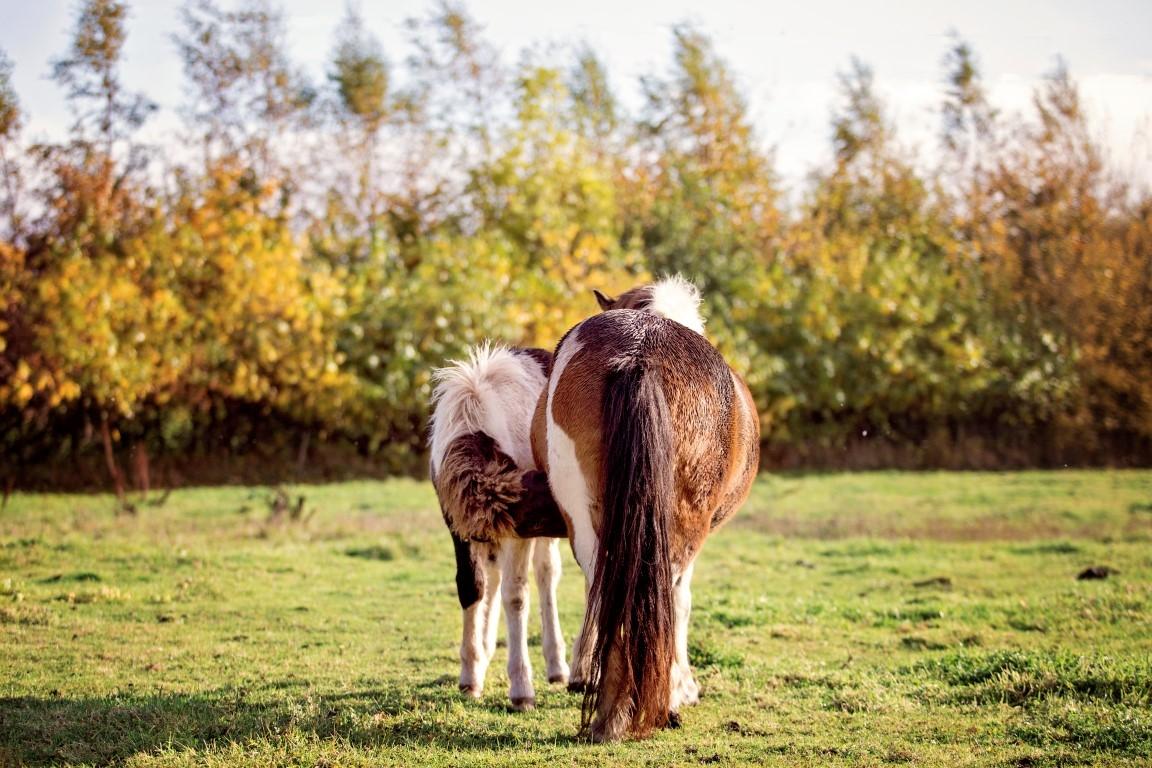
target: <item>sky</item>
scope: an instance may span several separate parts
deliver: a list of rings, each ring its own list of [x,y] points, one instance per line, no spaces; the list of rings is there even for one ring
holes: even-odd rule
[[[953,30],[971,43],[979,58],[993,104],[1006,113],[1028,112],[1033,88],[1062,55],[1080,85],[1094,131],[1116,168],[1142,187],[1152,182],[1152,8],[1150,0],[1014,0],[835,2],[820,0],[787,3],[741,0],[582,0],[572,3],[472,0],[465,4],[508,63],[515,63],[524,49],[588,42],[606,62],[613,84],[625,103],[639,103],[638,77],[668,71],[673,25],[688,21],[709,35],[737,78],[762,143],[774,149],[777,169],[785,180],[793,183],[831,156],[829,118],[836,102],[836,78],[854,55],[870,65],[903,142],[929,165],[938,129],[943,59]],[[0,0],[0,46],[15,63],[14,83],[28,117],[28,135],[35,139],[62,136],[70,120],[59,88],[47,79],[51,59],[66,51],[77,0]],[[178,30],[180,0],[137,0],[132,6],[123,73],[127,87],[145,92],[162,107],[149,129],[149,140],[172,136],[183,91],[180,63],[170,36]],[[321,80],[345,3],[320,0],[284,0],[291,54],[315,80]],[[424,15],[432,6],[430,0],[360,0],[361,16],[395,63],[406,56],[404,19]]]

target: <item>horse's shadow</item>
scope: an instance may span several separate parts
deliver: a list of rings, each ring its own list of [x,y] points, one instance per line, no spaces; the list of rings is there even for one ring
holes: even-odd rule
[[[493,696],[478,702],[461,698],[453,678],[445,677],[413,685],[327,693],[308,689],[299,679],[263,683],[258,691],[228,687],[200,693],[119,693],[105,697],[69,698],[61,696],[0,698],[0,765],[53,765],[62,762],[90,764],[122,763],[135,754],[152,752],[160,748],[211,751],[233,744],[297,734],[312,738],[333,739],[359,747],[435,747],[462,751],[495,750],[523,744],[528,715],[511,713],[505,701]],[[551,744],[577,742],[575,723],[540,736]],[[299,694],[286,696],[282,691],[295,688]],[[468,709],[461,723],[458,706]],[[549,707],[568,706],[556,699]]]

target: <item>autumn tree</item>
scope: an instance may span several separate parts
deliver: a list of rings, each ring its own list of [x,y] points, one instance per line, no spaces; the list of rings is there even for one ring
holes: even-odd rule
[[[594,150],[599,161],[624,161],[625,145],[631,137],[622,135],[627,117],[612,87],[606,65],[591,47],[584,45],[577,49],[575,62],[568,70],[566,86],[572,100],[575,129]]]
[[[0,50],[0,172],[5,180],[0,192],[0,215],[4,223],[0,233],[0,446],[6,453],[19,451],[19,439],[23,434],[23,407],[33,398],[34,390],[26,375],[21,376],[21,357],[12,337],[14,328],[21,325],[18,318],[28,289],[30,276],[25,268],[25,255],[18,242],[25,234],[21,224],[19,199],[22,181],[20,162],[21,148],[18,142],[22,119],[19,102],[11,83],[12,64],[4,52]],[[7,476],[0,476],[6,496],[15,478]]]
[[[379,181],[379,157],[381,132],[395,108],[390,90],[390,69],[378,39],[365,31],[362,17],[353,6],[349,6],[336,34],[336,43],[331,58],[328,79],[335,92],[335,116],[342,130],[343,140],[353,160],[351,192],[340,193],[335,187],[330,194],[352,220],[353,229],[364,239],[361,247],[349,242],[349,256],[362,258],[378,249],[382,214]]]
[[[974,317],[975,293],[951,267],[949,230],[931,190],[920,178],[897,139],[869,67],[855,59],[840,77],[840,98],[829,123],[834,162],[815,177],[789,234],[784,257],[774,267],[760,342],[774,353],[773,405],[784,419],[776,437],[795,441],[816,440],[843,447],[861,435],[902,440],[923,440],[932,428],[964,416],[964,407],[986,382],[986,349]]]
[[[441,0],[426,18],[409,19],[408,26],[415,54],[409,59],[421,109],[430,127],[443,136],[473,140],[475,147],[463,141],[451,149],[482,160],[490,156],[494,148],[493,138],[499,124],[498,108],[506,103],[507,75],[496,51],[483,35],[483,28],[461,3]]]
[[[135,226],[142,213],[137,198],[138,187],[145,182],[140,172],[147,159],[143,146],[135,140],[136,133],[157,107],[146,96],[126,90],[120,76],[128,13],[127,5],[117,0],[89,0],[80,6],[68,52],[53,62],[52,77],[63,90],[74,118],[68,143],[39,147],[58,184],[47,193],[47,204],[52,211],[59,240],[65,240],[75,233],[99,242]]]
[[[201,141],[208,166],[218,159],[239,155],[260,179],[280,172],[285,144],[291,131],[307,119],[316,91],[287,55],[284,13],[269,0],[244,0],[236,10],[226,11],[212,0],[188,0],[181,12],[184,30],[174,38],[182,58],[190,102],[185,111],[192,132]]]
[[[985,198],[988,178],[994,166],[998,152],[998,112],[989,102],[976,54],[965,40],[954,35],[954,40],[943,60],[945,93],[941,109],[940,145],[943,151],[942,176],[946,184],[946,191],[952,195],[959,213],[970,225],[986,219],[987,205]],[[976,234],[970,231],[966,234],[971,238]]]
[[[508,306],[524,329],[523,340],[536,345],[550,346],[575,322],[588,314],[592,288],[610,289],[636,281],[641,258],[623,244],[613,166],[574,127],[579,105],[565,84],[562,69],[544,64],[525,63],[519,74],[516,98],[516,123],[499,139],[503,151],[490,163],[477,166],[470,187],[483,233],[503,239],[510,245],[513,257],[508,278],[514,299]]]
[[[80,8],[69,51],[66,55],[53,61],[52,78],[64,88],[75,117],[73,136],[94,146],[104,157],[111,158],[118,142],[127,142],[156,108],[156,104],[142,94],[128,92],[122,84],[119,69],[126,36],[127,4],[118,0],[88,0]],[[129,166],[136,161],[136,157],[125,158]]]
[[[477,183],[458,172],[491,161],[499,149],[495,143],[514,113],[508,73],[494,46],[485,38],[482,25],[458,2],[442,0],[425,17],[410,19],[407,25],[414,52],[408,61],[411,84],[411,117],[415,133],[406,145],[422,165],[411,172],[406,183],[410,193],[403,206],[393,206],[394,229],[400,233],[413,229],[412,223],[398,218],[405,210],[422,218],[431,218],[458,228],[473,228],[478,224],[462,202],[466,199],[465,185]]]
[[[1126,433],[1147,438],[1152,395],[1147,352],[1150,337],[1147,295],[1149,284],[1146,202],[1131,203],[1131,192],[1112,178],[1091,132],[1078,88],[1063,61],[1059,61],[1034,94],[1035,120],[1018,127],[990,182],[999,237],[992,245],[994,278],[1010,292],[1022,324],[1042,325],[1062,347],[1062,358],[1075,362],[1080,379],[1076,399],[1067,406],[1072,423],[1089,433]]]
[[[645,106],[638,126],[639,162],[629,175],[622,211],[625,239],[644,251],[652,274],[681,273],[699,283],[705,298],[710,337],[717,341],[760,397],[767,370],[756,346],[746,337],[763,280],[763,268],[773,259],[782,223],[778,205],[778,192],[770,153],[764,149],[748,117],[746,103],[729,68],[703,33],[686,25],[673,30],[673,64],[666,76],[643,79]]]
[[[6,241],[12,246],[22,233],[21,212],[21,196],[23,189],[23,174],[19,158],[22,153],[19,141],[23,120],[19,99],[11,83],[12,63],[4,51],[0,49],[0,173],[3,177],[3,185],[0,189],[0,216],[4,229],[0,229],[0,242]]]
[[[44,188],[38,231],[29,240],[26,267],[36,278],[25,298],[26,308],[17,376],[24,379],[19,391],[33,395],[25,404],[26,418],[41,418],[45,412],[67,410],[79,413],[81,423],[98,423],[107,466],[118,492],[123,492],[124,479],[114,452],[121,426],[136,418],[144,406],[171,385],[180,374],[163,348],[165,339],[178,338],[180,308],[165,282],[165,256],[144,245],[162,214],[146,201],[148,179],[143,169],[148,157],[134,135],[155,107],[145,96],[127,91],[119,74],[126,33],[127,5],[113,0],[90,0],[79,7],[68,52],[53,63],[53,77],[64,90],[75,119],[67,143],[38,147],[39,157],[54,182]]]

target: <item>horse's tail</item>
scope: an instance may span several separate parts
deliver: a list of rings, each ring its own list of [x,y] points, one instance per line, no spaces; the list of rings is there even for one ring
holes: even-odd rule
[[[434,372],[433,412],[430,431],[432,477],[445,519],[452,531],[465,540],[496,541],[514,534],[515,520],[511,510],[524,498],[523,471],[495,441],[495,427],[499,425],[503,434],[514,434],[508,423],[515,416],[506,411],[506,402],[518,396],[527,397],[539,389],[538,382],[534,384],[531,372],[537,365],[532,359],[500,346],[482,345],[472,348],[468,360],[456,361]]]
[[[670,414],[658,373],[639,362],[608,373],[602,404],[602,528],[588,610],[597,630],[590,685],[583,704],[582,728],[591,726],[593,738],[616,738],[626,732],[639,737],[668,724],[671,668],[674,656],[674,599],[669,534],[675,504],[674,451]]]

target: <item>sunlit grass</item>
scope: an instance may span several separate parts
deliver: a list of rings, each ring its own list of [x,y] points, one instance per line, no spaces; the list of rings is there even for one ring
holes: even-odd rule
[[[1152,754],[1152,505],[1152,472],[1068,472],[1004,474],[862,474],[763,477],[738,519],[708,542],[697,569],[691,652],[704,693],[701,705],[684,713],[684,726],[646,742],[594,747],[576,741],[580,700],[544,681],[537,638],[532,639],[540,708],[524,715],[507,711],[502,649],[482,702],[464,701],[456,690],[459,617],[450,544],[429,485],[412,481],[289,488],[305,500],[301,520],[270,522],[270,488],[177,490],[161,507],[142,503],[136,516],[118,516],[109,496],[16,495],[0,517],[0,764],[267,765],[741,764],[804,765],[1130,765]],[[567,554],[560,617],[570,637],[580,617],[581,580]],[[1105,580],[1077,580],[1077,573],[1098,564],[1118,571]]]

